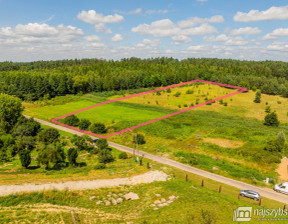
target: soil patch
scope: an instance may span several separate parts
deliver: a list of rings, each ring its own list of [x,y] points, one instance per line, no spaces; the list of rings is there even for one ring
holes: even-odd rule
[[[287,181],[288,179],[288,167],[287,169],[288,164],[288,160],[286,157],[282,159],[280,164],[278,166],[277,170],[276,170],[279,175],[279,178],[284,181]]]
[[[218,138],[217,139],[211,138],[206,138],[202,140],[205,142],[211,143],[217,145],[221,147],[228,148],[238,148],[244,145],[244,142],[240,141],[226,139]]]

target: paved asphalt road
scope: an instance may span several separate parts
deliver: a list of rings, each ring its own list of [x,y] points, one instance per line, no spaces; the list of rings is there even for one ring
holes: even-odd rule
[[[143,151],[139,151],[139,155],[144,155],[144,157],[157,162],[177,168],[200,176],[214,180],[221,183],[229,185],[235,187],[239,189],[247,189],[257,191],[261,196],[287,204],[288,204],[288,196],[274,191],[271,189],[260,187],[255,186],[239,181],[235,180],[215,174],[196,168],[175,161],[161,156],[153,155]],[[39,119],[33,118],[42,124],[67,132],[78,135],[83,135],[83,133],[64,127],[45,121]],[[134,154],[133,153],[135,149],[131,148],[111,142],[108,142],[110,146],[122,151]],[[93,136],[90,136],[94,139],[97,139]]]

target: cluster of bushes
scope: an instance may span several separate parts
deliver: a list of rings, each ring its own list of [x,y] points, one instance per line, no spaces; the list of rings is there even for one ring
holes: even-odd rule
[[[219,100],[219,102],[221,105],[228,106],[228,103],[223,101],[223,99]]]
[[[264,149],[270,152],[286,153],[288,149],[288,144],[286,142],[286,137],[283,131],[282,131],[280,132],[279,132],[277,137],[276,138],[272,138],[267,141],[265,146]]]
[[[264,175],[257,170],[252,168],[246,167],[241,164],[234,162],[229,162],[225,160],[221,159],[214,159],[211,157],[206,155],[198,154],[194,154],[182,151],[179,151],[174,153],[175,158],[176,157],[180,157],[182,162],[185,163],[203,168],[204,168],[213,172],[213,167],[219,168],[219,172],[224,172],[233,177],[240,178],[245,178],[254,181],[260,181],[262,182],[267,176],[265,173]]]
[[[88,119],[80,119],[76,116],[75,115],[71,115],[64,118],[63,123],[74,127],[78,127],[82,130],[89,130],[94,133],[99,134],[106,133],[107,131],[105,125],[99,122],[95,123],[91,123]]]

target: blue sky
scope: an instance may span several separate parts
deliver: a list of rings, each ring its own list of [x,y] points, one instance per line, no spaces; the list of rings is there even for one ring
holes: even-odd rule
[[[120,0],[108,0],[104,1],[92,0],[71,1],[65,0],[0,0],[0,61],[24,61],[87,58],[121,59],[127,57],[139,57],[143,58],[167,56],[181,59],[189,57],[205,57],[228,58],[246,60],[277,60],[288,61],[288,2],[284,0],[176,0],[172,1],[162,0]]]

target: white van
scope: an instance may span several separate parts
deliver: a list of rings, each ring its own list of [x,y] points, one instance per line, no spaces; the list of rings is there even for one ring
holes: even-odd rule
[[[288,182],[285,182],[281,184],[276,184],[273,189],[277,192],[284,193],[284,194],[288,194]]]

